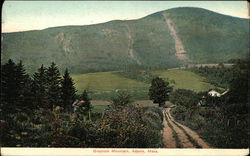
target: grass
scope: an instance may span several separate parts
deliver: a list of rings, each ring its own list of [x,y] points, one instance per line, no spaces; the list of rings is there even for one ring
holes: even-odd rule
[[[113,72],[95,72],[97,73],[77,74],[73,74],[72,77],[75,83],[75,86],[79,93],[86,89],[92,92],[91,95],[92,99],[97,100],[109,100],[115,95],[117,90],[125,90],[132,96],[133,100],[148,100],[148,91],[150,84],[135,80],[124,77]],[[203,91],[207,91],[212,88],[216,88],[213,84],[207,83],[205,78],[198,75],[192,72],[179,69],[169,69],[171,70],[155,71],[151,73],[167,80],[173,80],[176,82],[170,84],[176,89],[188,89],[197,92]]]
[[[196,91],[194,92],[206,91],[213,88],[217,88],[215,86],[209,83],[205,82],[206,79],[192,72],[179,69],[170,69],[172,70],[158,71],[152,73],[162,78],[168,80],[174,80],[175,83],[170,83],[173,85],[174,89],[186,89]]]
[[[79,91],[83,91],[85,89],[91,90],[97,92],[108,92],[106,93],[113,91],[117,89],[127,90],[146,89],[150,86],[149,85],[145,83],[130,79],[114,74],[111,72],[96,72],[98,73],[79,74],[72,75],[72,77],[74,80],[76,89]]]
[[[108,109],[108,106],[102,105],[96,105],[98,106],[94,106],[92,110],[92,112],[97,113],[102,113],[107,107]]]

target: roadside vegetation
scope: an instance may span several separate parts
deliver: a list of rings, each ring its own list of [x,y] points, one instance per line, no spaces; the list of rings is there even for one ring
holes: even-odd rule
[[[231,67],[226,67],[222,64],[219,64],[219,66],[210,67],[204,66],[206,67],[199,67],[189,68],[188,70],[193,72],[204,77],[206,77],[206,81],[216,86],[219,86],[223,88],[228,88],[233,77],[233,69],[232,71]]]
[[[214,147],[221,148],[245,148],[249,147],[249,120],[249,112],[248,114],[249,107],[247,91],[249,63],[243,59],[230,69],[233,74],[232,81],[228,85],[230,91],[226,94],[220,97],[214,97],[210,96],[205,92],[197,93],[187,90],[180,89],[173,92],[170,97],[170,101],[177,105],[175,109],[174,107],[171,112],[175,119],[180,122],[195,130],[209,143]]]

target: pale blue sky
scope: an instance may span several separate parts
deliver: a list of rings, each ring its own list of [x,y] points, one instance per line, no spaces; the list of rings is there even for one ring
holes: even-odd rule
[[[187,6],[192,7],[198,7],[203,8],[224,14],[244,18],[248,18],[247,5],[247,1],[176,1],[39,1],[6,1],[3,6],[2,15],[2,32],[11,32],[31,30],[37,30],[44,29],[50,27],[68,25],[86,25],[105,22],[118,19],[122,20],[131,19],[135,19],[140,18],[159,11],[177,7],[183,7]]]

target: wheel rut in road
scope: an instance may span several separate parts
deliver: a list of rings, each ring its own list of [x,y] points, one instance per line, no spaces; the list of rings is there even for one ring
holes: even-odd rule
[[[168,121],[167,123],[166,116],[165,118],[164,116],[163,123],[164,127],[163,132],[163,143],[165,148],[175,148],[177,147],[173,132],[172,128],[170,128],[169,123]],[[165,114],[163,115],[165,116]]]
[[[168,108],[163,111],[164,117],[163,123],[165,128],[164,127],[163,133],[163,137],[164,147],[167,148],[212,148],[206,144],[200,137],[198,134],[189,128],[179,123],[174,120],[170,113],[170,108]]]
[[[183,127],[180,129],[183,129],[187,134],[188,135],[193,139],[196,143],[197,144],[201,147],[199,148],[212,148],[202,139],[201,138],[198,134],[199,133],[197,133],[186,126],[183,125],[175,121],[174,120],[170,113],[170,109],[168,107],[167,112],[167,113],[172,121],[177,125],[180,127]]]

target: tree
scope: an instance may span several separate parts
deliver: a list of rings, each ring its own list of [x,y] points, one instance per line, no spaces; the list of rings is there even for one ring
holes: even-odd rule
[[[169,95],[172,90],[172,87],[169,86],[169,82],[164,81],[162,78],[157,77],[152,80],[151,85],[149,89],[149,93],[148,94],[151,101],[152,99],[154,103],[158,103],[161,108],[165,103],[165,101],[169,100]]]
[[[16,75],[15,73],[16,79],[16,87],[18,94],[18,99],[17,103],[19,107],[22,107],[33,108],[31,89],[31,81],[29,76],[26,72],[24,67],[21,60],[17,65],[16,68]]]
[[[17,87],[16,77],[16,73],[17,67],[15,63],[14,63],[10,58],[7,63],[3,65],[2,64],[1,79],[1,106],[3,110],[3,112],[8,112],[15,109],[11,109],[13,108],[17,107],[16,106],[17,99],[19,95]]]
[[[46,73],[47,74],[48,90],[48,96],[49,108],[52,109],[53,109],[53,106],[60,105],[58,106],[62,106],[61,93],[61,79],[59,70],[54,62],[53,61],[51,65],[48,69]]]
[[[1,93],[2,103],[1,107],[3,108],[5,112],[14,111],[16,107],[25,107],[23,106],[29,107],[32,101],[33,100],[30,101],[24,96],[28,96],[30,91],[29,76],[25,71],[24,67],[21,61],[17,64],[15,64],[10,58],[7,63],[3,65],[2,64],[1,81],[1,85],[2,91]]]
[[[46,69],[42,64],[41,66],[38,70],[38,71],[34,73],[33,77],[33,81],[32,90],[34,94],[34,102],[37,107],[48,108],[49,108],[48,101],[48,94],[47,96],[48,85]]]
[[[232,80],[229,86],[229,90],[228,94],[225,94],[225,101],[221,107],[222,111],[224,115],[228,120],[231,118],[239,118],[239,120],[247,120],[248,117],[249,119],[249,113],[248,111],[250,107],[249,98],[249,90],[248,92],[249,84],[249,74],[248,76],[250,65],[248,61],[249,60],[240,60],[233,68],[233,75]]]
[[[65,71],[61,85],[62,85],[62,96],[63,106],[65,109],[68,105],[69,106],[75,101],[76,97],[76,90],[74,86],[73,80],[70,76],[67,68]]]
[[[126,106],[131,103],[132,103],[131,97],[132,96],[127,93],[128,92],[122,91],[118,91],[117,95],[111,99],[112,101],[112,105],[115,106]]]
[[[178,106],[183,106],[189,108],[195,107],[199,103],[199,99],[200,100],[198,95],[194,92],[190,90],[182,89],[178,89],[176,90],[172,93],[170,97],[170,101]]]
[[[85,115],[87,112],[89,116],[89,120],[91,120],[91,116],[90,112],[92,108],[91,101],[89,100],[91,100],[89,96],[88,97],[88,93],[87,90],[84,90],[80,97],[84,102],[83,108],[84,106],[84,111]]]

